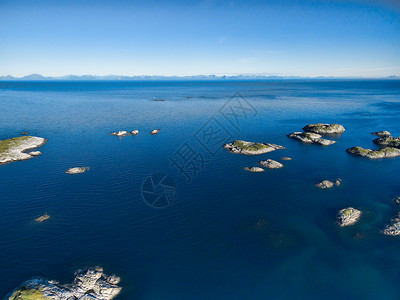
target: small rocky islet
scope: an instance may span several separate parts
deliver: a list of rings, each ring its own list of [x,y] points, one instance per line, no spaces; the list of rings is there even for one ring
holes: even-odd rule
[[[250,172],[256,172],[254,173],[263,172],[266,171],[262,168],[258,167],[249,167],[251,168],[247,167],[244,167],[243,169]]]
[[[341,134],[345,132],[345,128],[342,125],[338,124],[327,124],[320,123],[316,124],[312,124],[306,125],[303,129],[304,131],[309,132],[325,135],[330,134]]]
[[[361,211],[358,210],[352,207],[347,207],[349,208],[345,208],[338,211],[337,216],[337,222],[340,227],[349,226],[355,224],[359,219],[361,215]]]
[[[383,234],[392,236],[396,236],[400,235],[400,212],[398,212],[396,217],[392,219],[390,223],[386,225],[384,229],[382,231]]]
[[[270,169],[278,169],[283,167],[284,165],[276,161],[271,159],[266,159],[268,160],[263,160],[258,162],[259,165]]]
[[[13,138],[4,140],[0,140],[0,164],[3,164],[15,161],[18,161],[30,159],[41,154],[41,152],[37,151],[33,151],[29,153],[25,153],[25,151],[37,148],[45,144],[48,141],[45,139],[40,137],[30,136],[21,136]]]
[[[61,284],[56,281],[37,278],[26,281],[8,295],[5,299],[8,300],[71,300],[75,299],[90,300],[110,300],[116,297],[120,292],[122,287],[118,286],[120,279],[117,275],[105,275],[101,267],[92,267],[85,270],[79,270],[75,273],[75,277],[72,284]]]
[[[287,135],[289,137],[300,141],[304,143],[308,143],[317,144],[325,146],[331,145],[335,143],[336,143],[336,141],[325,139],[323,139],[321,135],[316,133],[308,132],[294,132]]]
[[[377,132],[373,132],[370,134],[375,135],[381,137],[386,137],[391,136],[391,133],[388,131],[379,131]]]
[[[64,173],[71,174],[80,174],[85,172],[89,170],[89,168],[87,167],[74,167],[69,169]]]
[[[387,136],[385,137],[381,137],[374,140],[372,141],[376,144],[380,146],[391,147],[396,148],[400,148],[400,137]]]
[[[334,181],[326,180],[324,180],[316,184],[316,188],[317,187],[321,189],[329,189],[333,187],[334,186],[339,186],[341,184],[342,180],[339,178]]]
[[[317,144],[325,146],[331,145],[337,142],[332,140],[322,138],[322,135],[328,135],[341,134],[345,132],[345,128],[339,124],[329,124],[319,123],[317,124],[309,124],[302,128],[306,132],[294,132],[287,135],[289,137],[300,141],[304,143],[308,143]]]
[[[400,156],[400,149],[399,149],[392,147],[387,147],[379,149],[374,150],[370,149],[365,149],[359,146],[358,146],[347,149],[346,151],[351,154],[358,156],[365,157],[371,159],[376,159],[387,158],[396,157]]]
[[[117,137],[122,137],[132,135],[137,135],[139,134],[139,130],[133,130],[129,132],[124,130],[120,130],[120,131],[110,133],[110,135],[119,136]],[[159,133],[160,129],[153,129],[155,130],[151,130],[150,133],[151,135],[155,135]]]
[[[267,143],[260,143],[248,142],[241,140],[235,140],[234,142],[223,145],[223,148],[228,150],[229,152],[237,154],[250,155],[258,155],[268,153],[277,150],[281,149],[285,149],[285,147],[279,145]]]

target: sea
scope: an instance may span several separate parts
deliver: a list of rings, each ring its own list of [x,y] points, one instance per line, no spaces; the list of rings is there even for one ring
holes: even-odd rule
[[[392,199],[400,194],[400,157],[374,160],[353,156],[345,151],[354,145],[377,150],[372,132],[387,130],[394,136],[400,136],[400,80],[317,80],[221,81],[107,81],[0,82],[0,140],[20,136],[23,131],[48,140],[40,149],[41,156],[0,166],[0,299],[26,280],[41,277],[64,283],[72,282],[75,270],[101,265],[106,273],[121,276],[122,292],[117,296],[118,300],[244,299],[400,299],[400,237],[383,235],[381,231],[400,210]],[[329,146],[302,143],[286,136],[312,123],[339,123],[347,129],[343,134],[326,137],[337,142]],[[283,145],[284,149],[256,156],[229,153],[222,145],[237,140]],[[341,227],[336,224],[336,212],[345,207],[354,207],[362,212],[359,222],[352,226]],[[283,163],[284,167],[259,173],[246,172],[243,168],[256,166],[259,160],[272,159]],[[316,182],[343,179],[340,186],[325,190],[317,189]],[[139,130],[139,134],[120,137],[109,134],[121,130]],[[89,167],[85,173],[74,175],[64,173],[70,167]],[[51,218],[41,223],[33,221],[46,212]],[[154,129],[159,129],[158,135],[149,134]],[[286,162],[281,157],[293,158]]]

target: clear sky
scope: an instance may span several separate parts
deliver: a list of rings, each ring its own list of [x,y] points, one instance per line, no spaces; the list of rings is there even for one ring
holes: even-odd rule
[[[259,73],[276,75],[325,76],[350,76],[379,77],[393,75],[400,76],[400,0],[279,0],[249,1],[177,0],[173,1],[135,0],[128,1],[114,0],[71,0],[67,1],[53,0],[0,0],[0,75],[22,76],[33,73],[49,76],[94,74],[99,75],[174,75]]]

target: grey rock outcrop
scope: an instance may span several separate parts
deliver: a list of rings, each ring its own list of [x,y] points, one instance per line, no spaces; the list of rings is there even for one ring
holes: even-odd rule
[[[322,137],[320,134],[308,132],[295,132],[290,134],[289,133],[288,137],[299,140],[300,141],[304,143],[310,143],[322,145],[326,146],[329,145],[336,143],[336,141],[324,139],[322,139]]]
[[[276,161],[271,159],[267,159],[267,160],[260,161],[257,163],[262,166],[271,169],[276,169],[284,167],[282,166],[284,165]]]
[[[125,131],[121,130],[123,131],[114,132],[109,135],[114,135],[120,137],[122,137],[128,135],[128,133],[129,132]]]
[[[347,226],[355,224],[359,219],[361,214],[362,213],[358,210],[351,207],[347,207],[349,208],[341,209],[337,214],[337,221],[340,227],[341,226]]]
[[[74,167],[69,169],[65,172],[68,174],[77,174],[84,173],[87,169],[88,171],[88,167]]]
[[[338,179],[333,182],[328,180],[323,180],[323,181],[316,184],[317,187],[323,189],[327,189],[331,188],[336,185],[337,186],[339,186],[340,185],[342,180],[340,179]]]
[[[370,134],[375,135],[381,137],[386,137],[391,136],[391,133],[387,131],[381,131],[377,132],[374,132]]]
[[[400,148],[400,137],[395,137],[390,136],[386,137],[381,137],[374,140],[372,141],[375,143],[381,146],[389,147]]]
[[[387,235],[394,236],[400,235],[400,213],[398,213],[396,217],[390,221],[392,222],[387,225],[386,225],[384,229],[382,230],[383,234]]]
[[[237,154],[250,155],[257,155],[266,153],[274,151],[280,149],[285,149],[285,147],[279,145],[267,143],[258,143],[248,142],[240,140],[236,140],[232,143],[230,143],[223,145],[223,148],[228,150],[229,152]]]
[[[70,300],[74,299],[89,300],[110,300],[119,294],[122,288],[118,286],[120,278],[114,275],[109,276],[103,273],[103,269],[100,267],[95,267],[84,270],[80,270],[75,273],[75,277],[73,283],[63,285],[53,280],[39,279],[34,279],[27,281],[7,296],[6,300],[37,300]]]
[[[252,168],[245,167],[244,170],[251,172],[263,172],[266,171],[262,168],[258,167],[250,167]]]
[[[365,157],[370,159],[374,159],[387,158],[400,156],[400,149],[395,148],[391,147],[387,147],[375,150],[367,149],[357,146],[358,147],[353,147],[346,150],[349,153],[358,156]]]
[[[321,123],[317,124],[311,124],[307,125],[302,129],[307,132],[311,132],[319,134],[340,134],[344,132],[345,132],[345,128],[342,125],[338,124],[326,124]]]

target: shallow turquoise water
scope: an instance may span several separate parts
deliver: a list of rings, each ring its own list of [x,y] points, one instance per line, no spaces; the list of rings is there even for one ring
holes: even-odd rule
[[[87,266],[102,265],[106,272],[121,275],[123,289],[120,299],[400,299],[400,238],[382,236],[379,231],[399,209],[390,200],[400,194],[400,158],[373,161],[348,155],[344,150],[352,146],[375,147],[370,131],[387,130],[400,137],[400,81],[271,81],[266,82],[40,82],[0,83],[0,139],[14,137],[25,131],[48,139],[48,143],[39,149],[44,155],[30,160],[0,166],[0,203],[2,215],[0,219],[0,297],[34,275],[66,282],[72,281],[74,270]],[[328,147],[306,145],[285,137],[288,133],[300,130],[306,124],[315,122],[340,123],[348,130],[342,135],[333,138],[339,142]],[[153,173],[168,174],[177,187],[169,197],[170,204],[163,208],[152,208],[142,198],[142,184]],[[287,148],[257,157],[234,155],[221,148],[222,142],[235,139],[276,143]],[[364,212],[358,224],[348,228],[339,228],[335,223],[336,211],[350,205]],[[293,160],[284,162],[285,168],[257,174],[245,172],[241,168],[255,166],[260,159],[277,159],[289,155]],[[313,185],[320,180],[343,178],[342,186],[329,190],[318,190]],[[64,174],[65,170],[74,166],[90,166],[90,172],[74,176]],[[120,138],[107,134],[119,130],[140,129],[139,135]],[[172,163],[190,155],[198,160],[187,160],[182,173]],[[32,220],[45,212],[52,216],[49,221],[38,225]],[[147,133],[154,128],[162,128],[156,137]],[[152,102],[153,97],[168,100],[164,102]],[[364,238],[354,238],[360,232]]]

